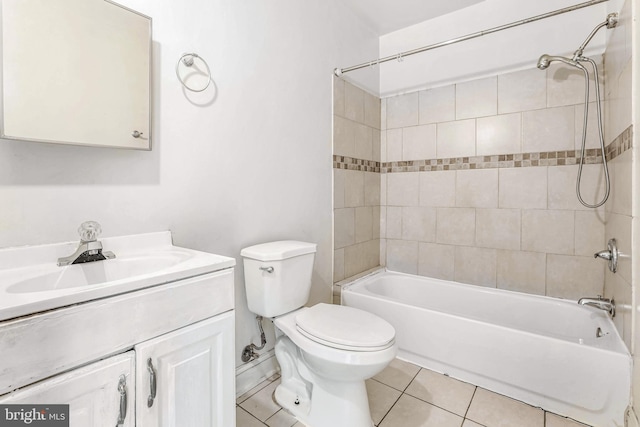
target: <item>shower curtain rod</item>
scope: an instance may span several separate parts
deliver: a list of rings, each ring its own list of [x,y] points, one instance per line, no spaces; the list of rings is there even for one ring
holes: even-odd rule
[[[594,5],[608,1],[609,0],[593,0],[567,7],[550,12],[525,19],[463,36],[423,47],[400,53],[350,67],[334,69],[334,75],[339,76],[345,73],[395,60],[401,60],[405,57],[453,44],[468,40],[511,28],[533,22],[576,10]]]

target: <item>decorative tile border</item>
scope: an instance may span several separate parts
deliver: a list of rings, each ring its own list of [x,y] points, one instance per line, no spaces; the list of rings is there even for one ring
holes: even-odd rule
[[[571,150],[567,151],[557,151],[486,156],[476,156],[436,159],[389,162],[381,162],[334,155],[333,160],[333,168],[342,169],[381,173],[413,172],[455,170],[509,168],[548,166],[575,165],[579,163],[581,150]],[[633,131],[632,125],[624,131],[610,144],[604,149],[609,162],[631,148]],[[602,154],[600,149],[586,149],[585,164],[595,164],[602,163]]]
[[[334,155],[333,158],[333,168],[338,169],[344,169],[360,171],[372,172],[381,173],[381,162],[368,160],[364,160],[350,157]]]
[[[611,161],[628,150],[632,148],[633,134],[633,125],[631,125],[620,134],[619,136],[615,138],[613,142],[606,147],[605,150],[607,161]]]

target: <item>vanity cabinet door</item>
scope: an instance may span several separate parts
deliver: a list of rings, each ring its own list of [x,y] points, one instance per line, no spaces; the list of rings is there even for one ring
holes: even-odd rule
[[[234,312],[231,311],[142,343],[135,346],[137,383],[136,396],[136,414],[138,426],[170,427],[227,427],[235,425],[234,331]],[[198,303],[206,304],[206,300]]]
[[[135,366],[135,352],[130,351],[56,376],[15,391],[0,397],[0,404],[35,404],[39,405],[56,404],[69,404],[69,422],[71,427],[115,427],[135,427],[134,407],[135,377],[133,373]],[[123,422],[118,424],[122,408]]]

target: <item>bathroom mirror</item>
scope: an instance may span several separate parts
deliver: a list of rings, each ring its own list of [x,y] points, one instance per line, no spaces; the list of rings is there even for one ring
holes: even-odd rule
[[[151,18],[106,0],[2,0],[2,138],[54,143],[151,150],[150,117]]]

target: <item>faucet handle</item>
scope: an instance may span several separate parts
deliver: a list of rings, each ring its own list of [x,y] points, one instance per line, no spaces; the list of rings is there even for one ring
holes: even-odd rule
[[[79,234],[82,242],[87,242],[96,241],[98,237],[102,231],[101,226],[98,222],[92,221],[87,221],[82,223],[78,229]]]

